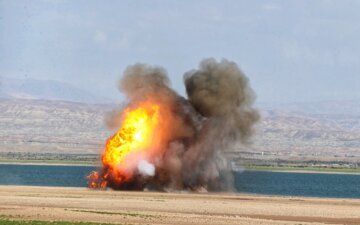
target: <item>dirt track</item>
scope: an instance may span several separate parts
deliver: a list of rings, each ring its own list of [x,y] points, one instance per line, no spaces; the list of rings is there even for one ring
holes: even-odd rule
[[[16,219],[85,221],[130,224],[205,224],[209,225],[232,224],[330,224],[360,224],[360,200],[307,198],[274,197],[222,194],[188,194],[136,192],[95,191],[82,188],[34,187],[7,186],[0,186],[0,215]]]

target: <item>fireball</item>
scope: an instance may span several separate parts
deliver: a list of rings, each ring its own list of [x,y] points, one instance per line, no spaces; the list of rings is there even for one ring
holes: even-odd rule
[[[140,160],[147,159],[152,152],[156,150],[156,142],[159,138],[154,137],[160,134],[155,131],[159,130],[159,115],[160,105],[150,101],[146,101],[138,104],[135,108],[130,107],[125,109],[122,114],[123,118],[122,126],[112,137],[107,140],[102,157],[102,162],[104,170],[102,174],[93,171],[88,177],[89,181],[88,186],[94,188],[105,188],[107,185],[109,175],[117,184],[128,180],[133,176],[134,170]]]

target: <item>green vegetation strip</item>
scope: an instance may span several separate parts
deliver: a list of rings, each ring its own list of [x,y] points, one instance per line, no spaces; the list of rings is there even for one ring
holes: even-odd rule
[[[109,223],[100,223],[82,222],[77,222],[59,221],[47,221],[29,220],[12,220],[0,218],[0,225],[113,225]]]
[[[150,215],[135,213],[126,213],[116,212],[100,211],[82,210],[68,210],[71,211],[76,212],[93,213],[97,214],[114,215],[130,216],[132,217],[149,218],[157,218],[160,216]]]
[[[256,166],[250,165],[245,167],[246,169],[250,170],[269,171],[298,171],[317,172],[337,173],[355,173],[353,174],[359,173],[360,175],[360,168],[344,168],[324,167],[320,167],[292,166]]]
[[[18,160],[4,159],[0,159],[0,163],[10,163],[14,164],[18,163],[25,164],[54,164],[73,165],[87,165],[92,166],[96,165],[96,162],[94,161],[79,161],[73,160],[75,161],[67,160]]]

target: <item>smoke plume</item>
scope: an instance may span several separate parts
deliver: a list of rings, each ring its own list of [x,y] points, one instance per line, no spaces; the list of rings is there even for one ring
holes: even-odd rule
[[[224,59],[219,62],[213,59],[205,59],[200,63],[199,68],[185,73],[184,80],[188,99],[177,94],[170,86],[170,81],[164,68],[142,64],[136,64],[128,67],[125,71],[119,85],[120,91],[126,95],[128,101],[125,108],[122,112],[122,131],[107,141],[107,147],[102,156],[103,166],[102,171],[94,172],[89,175],[89,187],[109,187],[114,189],[157,190],[206,190],[210,191],[221,190],[232,190],[233,184],[230,162],[224,153],[234,145],[241,143],[246,144],[253,133],[253,126],[259,118],[259,114],[252,106],[255,99],[255,95],[249,84],[248,79],[235,63]],[[116,152],[122,146],[112,147],[113,139],[119,138],[118,143],[127,143],[126,138],[128,131],[133,129],[126,129],[128,121],[126,115],[136,111],[142,108],[151,119],[135,121],[149,121],[151,132],[146,133],[145,141],[140,142],[134,151],[127,149],[128,154]],[[121,163],[111,163],[115,161],[121,156]]]
[[[246,141],[253,133],[253,125],[259,118],[259,114],[252,106],[255,99],[255,95],[249,84],[248,78],[245,75],[238,67],[236,63],[223,59],[220,63],[213,59],[205,59],[200,64],[199,69],[190,71],[184,74],[184,78],[187,94],[191,103],[199,113],[205,117],[210,118],[214,120],[218,120],[219,125],[222,125],[224,129],[223,135],[228,136],[232,136],[235,140],[239,137],[242,141]]]

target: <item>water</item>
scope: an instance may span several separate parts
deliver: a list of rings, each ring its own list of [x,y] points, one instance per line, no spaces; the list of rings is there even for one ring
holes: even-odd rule
[[[87,166],[58,166],[36,165],[0,165],[0,185],[18,185],[41,186],[50,186],[73,187],[85,187],[87,184],[86,176],[92,171],[96,169],[95,167]]]
[[[360,175],[338,174],[324,174],[302,173],[271,172],[257,171],[246,171],[242,173],[235,171],[235,186],[237,190],[242,193],[247,193],[273,195],[305,196],[320,197],[349,198],[360,198]],[[86,176],[92,171],[97,168],[89,166],[50,166],[28,165],[0,165],[0,185],[20,185],[43,186],[81,187],[86,187]]]
[[[343,174],[307,173],[272,172],[258,171],[245,171],[244,173],[235,173],[235,183],[236,189],[240,192],[271,195],[281,195],[298,196],[338,198],[360,198],[360,175]]]

